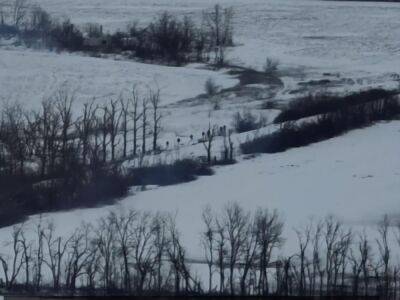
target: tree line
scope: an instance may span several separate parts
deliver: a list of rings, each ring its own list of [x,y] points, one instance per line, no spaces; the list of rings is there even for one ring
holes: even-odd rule
[[[280,123],[280,129],[270,134],[258,136],[251,140],[246,141],[240,145],[242,152],[246,154],[255,153],[275,153],[285,151],[291,148],[304,146],[338,136],[351,130],[371,125],[379,121],[392,120],[398,118],[400,113],[399,90],[388,91],[381,89],[370,89],[372,90],[362,91],[345,96],[320,95],[301,98],[290,103],[277,117],[273,123]],[[301,122],[300,118],[311,117],[310,120]]]
[[[234,145],[231,137],[232,131],[211,124],[196,141],[192,133],[189,143],[203,143],[206,155],[203,159],[195,158],[177,158],[171,163],[163,160],[163,152],[178,151],[182,143],[181,139],[160,142],[163,125],[160,89],[135,85],[129,93],[122,94],[101,104],[94,99],[83,104],[79,112],[74,108],[77,104],[75,93],[64,87],[42,102],[39,109],[33,110],[24,109],[20,104],[4,104],[0,112],[0,213],[2,226],[9,225],[21,220],[25,216],[46,211],[92,206],[112,201],[125,195],[131,186],[156,185],[165,185],[194,180],[197,176],[213,174],[210,165],[234,163]],[[216,137],[221,137],[223,143],[220,157],[216,155],[215,142]],[[158,162],[150,164],[147,157],[158,157]]]
[[[386,215],[379,222],[373,235],[377,238],[370,238],[365,230],[358,233],[331,216],[318,220],[311,220],[304,226],[294,229],[297,237],[297,248],[291,255],[283,254],[285,239],[283,233],[284,223],[279,212],[264,208],[248,211],[237,203],[228,203],[219,211],[214,211],[209,207],[204,208],[202,215],[203,230],[199,233],[203,254],[201,259],[194,259],[189,257],[176,224],[176,215],[165,213],[152,213],[133,210],[125,211],[113,211],[91,224],[85,222],[70,235],[59,236],[53,222],[38,218],[30,229],[24,224],[14,226],[9,241],[4,243],[0,260],[3,272],[2,285],[10,291],[45,293],[60,292],[67,294],[108,294],[139,295],[149,294],[182,295],[223,295],[340,296],[380,296],[386,299],[397,299],[399,290],[399,270],[394,253],[396,244],[400,244],[398,224],[393,224]],[[195,264],[207,265],[208,273],[198,277]]]
[[[366,90],[357,92],[353,92],[343,96],[329,93],[322,93],[310,94],[292,101],[286,106],[274,120],[274,123],[278,124],[283,122],[294,121],[303,118],[330,113],[353,108],[361,107],[361,109],[371,103],[377,108],[385,109],[389,111],[396,108],[394,103],[392,107],[385,107],[385,105],[379,103],[379,100],[395,98],[399,94],[399,90],[387,90],[380,88],[373,88]],[[376,116],[379,112],[375,112]],[[373,106],[371,110],[375,109]]]
[[[104,33],[102,25],[91,23],[81,26],[77,26],[68,19],[58,20],[39,6],[29,4],[28,0],[1,0],[0,5],[0,36],[9,37],[16,37],[27,46],[38,47],[44,47],[52,49],[71,51],[82,51],[96,55],[104,53],[122,54],[126,57],[133,57],[152,62],[173,63],[178,65],[189,62],[211,62],[218,66],[224,65],[226,48],[233,45],[233,8],[223,8],[219,5],[215,5],[214,8],[203,12],[201,24],[196,24],[189,15],[179,19],[165,11],[146,26],[139,26],[137,22],[133,22],[125,31],[118,31],[114,33]]]
[[[97,104],[95,100],[85,103],[80,114],[73,110],[77,100],[74,93],[65,88],[61,89],[50,98],[41,103],[40,109],[30,111],[17,104],[5,104],[0,113],[0,194],[3,222],[16,222],[12,219],[15,214],[19,216],[45,210],[51,210],[96,204],[124,195],[129,185],[134,185],[124,174],[121,165],[123,161],[129,158],[137,158],[138,164],[144,164],[144,155],[159,151],[158,139],[161,129],[160,94],[159,90],[149,90],[141,95],[138,88],[134,87],[129,96],[111,99],[104,104]]]

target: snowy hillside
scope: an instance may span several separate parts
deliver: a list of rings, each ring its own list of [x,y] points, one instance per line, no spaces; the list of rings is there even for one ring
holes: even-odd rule
[[[204,259],[204,250],[200,242],[200,234],[204,227],[202,212],[208,206],[218,213],[229,203],[238,203],[251,213],[260,207],[278,211],[284,223],[282,249],[272,255],[275,260],[292,255],[298,250],[299,240],[295,230],[306,224],[311,219],[320,220],[331,215],[341,221],[344,227],[356,229],[355,237],[365,229],[374,245],[371,249],[374,255],[384,253],[374,239],[378,222],[386,213],[394,226],[400,219],[400,121],[395,113],[372,118],[344,129],[333,138],[329,133],[315,143],[272,154],[241,154],[241,144],[294,126],[322,121],[328,113],[350,113],[348,108],[365,113],[364,104],[379,107],[399,107],[400,59],[400,7],[399,3],[345,2],[309,0],[220,0],[221,6],[233,6],[234,44],[226,47],[226,63],[220,68],[206,60],[173,67],[171,61],[147,60],[121,50],[114,53],[79,50],[72,52],[28,48],[0,35],[0,117],[0,126],[8,135],[0,136],[0,172],[0,181],[9,169],[17,178],[27,176],[29,189],[56,189],[63,176],[74,179],[75,166],[84,185],[95,179],[96,172],[110,172],[127,185],[127,178],[135,180],[149,168],[159,165],[168,169],[174,162],[186,159],[206,168],[210,176],[199,176],[168,186],[138,184],[123,191],[116,201],[105,199],[101,203],[65,206],[37,209],[25,222],[27,240],[36,238],[38,220],[53,222],[55,226],[54,236],[68,237],[83,223],[97,224],[100,218],[112,212],[127,212],[131,209],[150,213],[166,212],[176,216],[176,226],[189,261]],[[217,3],[213,0],[35,0],[51,14],[60,18],[65,17],[82,27],[89,22],[101,24],[106,32],[113,33],[136,21],[146,24],[165,11],[178,16],[191,16],[199,25],[203,12]],[[297,100],[317,95],[342,96],[354,92],[386,89],[390,96],[363,102],[341,104],[326,113],[312,113],[280,123],[274,121],[278,114]],[[0,254],[12,255],[10,240],[16,227],[0,227]],[[247,116],[252,126],[241,131],[237,123],[241,116]],[[11,143],[21,133],[29,147],[23,148],[19,142]],[[55,98],[59,91],[61,101],[48,102],[48,115],[43,101]],[[268,57],[275,65],[272,72],[264,65]],[[12,145],[3,151],[2,138]],[[97,106],[91,111],[87,110],[92,99]],[[193,266],[195,275],[206,272]],[[33,202],[45,203],[40,194]],[[29,208],[21,213],[22,217],[29,215]],[[229,137],[231,157],[227,159]],[[129,174],[135,168],[144,172]],[[50,279],[50,268],[43,273]],[[17,192],[16,203],[23,202]],[[400,259],[396,251],[392,261]],[[26,187],[21,184],[22,198]],[[240,263],[236,276],[242,272]],[[84,197],[97,191],[89,190]],[[42,172],[37,178],[31,174]],[[68,114],[68,104],[73,112]],[[371,259],[379,267],[379,261]]]
[[[0,79],[2,86],[0,97],[3,101],[18,102],[32,108],[37,108],[43,100],[50,97],[61,88],[71,89],[77,96],[79,102],[74,109],[81,109],[81,104],[95,98],[100,103],[131,93],[133,85],[150,86],[157,86],[161,89],[163,105],[165,105],[200,94],[204,92],[204,84],[208,78],[213,78],[223,89],[237,84],[236,80],[225,74],[223,70],[219,72],[207,71],[198,66],[190,66],[182,68],[153,65],[107,59],[101,59],[63,53],[62,54],[48,53],[42,51],[20,50],[6,50],[0,48]]]
[[[318,218],[333,214],[349,226],[375,228],[378,220],[386,213],[396,218],[398,217],[398,198],[400,182],[400,162],[398,151],[400,144],[400,122],[381,123],[368,128],[357,130],[340,137],[306,147],[290,150],[283,153],[271,155],[260,155],[255,158],[241,160],[237,165],[216,168],[216,175],[203,177],[193,182],[167,187],[160,187],[141,192],[133,192],[132,196],[122,200],[117,205],[100,208],[76,210],[43,215],[44,219],[54,221],[57,234],[68,235],[82,222],[95,222],[99,217],[104,216],[111,210],[126,211],[130,208],[156,212],[168,212],[177,213],[177,224],[183,235],[183,241],[191,256],[197,257],[203,254],[198,239],[203,225],[201,221],[201,212],[208,204],[218,210],[230,202],[238,202],[250,210],[259,207],[265,207],[278,210],[284,217],[286,244],[284,248],[286,253],[293,253],[297,243],[293,229],[306,223],[310,217]],[[6,228],[1,231],[1,238],[5,240],[10,236],[11,228]],[[32,217],[28,223],[34,224],[37,217]]]
[[[400,46],[398,38],[399,33],[398,18],[400,8],[397,3],[347,2],[304,0],[253,0],[249,1],[237,0],[208,1],[198,0],[137,0],[133,1],[119,0],[111,2],[104,0],[90,0],[86,1],[74,0],[66,2],[62,0],[36,0],[39,4],[60,17],[67,16],[77,23],[98,22],[104,24],[106,30],[125,29],[126,25],[135,21],[144,24],[154,19],[155,15],[166,10],[177,15],[186,14],[200,18],[202,10],[210,8],[217,2],[223,6],[232,6],[236,12],[235,27],[237,34],[236,42],[240,45],[229,55],[233,60],[261,68],[266,56],[271,56],[280,59],[282,63],[297,66],[311,66],[323,72],[347,72],[353,75],[359,71],[383,73],[388,72],[398,72],[399,66],[398,60]]]

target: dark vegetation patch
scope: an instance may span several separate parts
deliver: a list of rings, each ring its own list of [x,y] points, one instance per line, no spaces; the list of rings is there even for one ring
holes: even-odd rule
[[[195,106],[204,104],[205,100],[219,97],[224,100],[228,100],[240,98],[248,98],[251,100],[259,100],[272,99],[283,86],[283,83],[276,72],[273,76],[253,69],[228,64],[223,66],[227,69],[226,74],[234,77],[238,79],[239,83],[235,86],[228,88],[221,88],[209,77],[204,84],[204,93],[192,98],[184,99],[168,105],[168,107],[181,107],[182,105]],[[271,100],[267,100],[261,105],[261,109],[272,109],[277,108],[276,104]],[[251,86],[251,84],[260,84],[260,86]],[[208,65],[207,69],[211,69]]]
[[[390,98],[399,92],[394,90],[372,89],[371,90],[356,92],[343,97],[335,94],[309,94],[308,96],[300,98],[289,103],[289,105],[275,118],[274,123],[278,123],[295,120],[320,114],[342,110],[353,106],[376,101],[380,99]]]
[[[127,179],[130,185],[134,186],[153,185],[161,185],[159,186],[171,185],[195,180],[199,176],[206,176],[214,174],[209,166],[198,161],[189,159],[177,160],[172,164],[160,164],[153,166],[136,168],[132,169],[128,172]]]
[[[233,117],[233,127],[235,128],[236,132],[241,133],[250,131],[258,129],[265,126],[267,122],[267,119],[261,115],[259,116],[254,115],[250,110],[245,110],[242,112],[237,112]]]
[[[253,84],[261,84],[270,85],[283,86],[283,82],[277,75],[273,75],[258,71],[253,69],[245,68],[237,66],[230,66],[229,75],[236,76],[240,82],[240,86],[243,86]]]
[[[196,24],[191,17],[187,16],[180,18],[173,16],[166,12],[162,13],[146,26],[139,26],[134,22],[127,30],[110,33],[104,32],[101,25],[94,23],[88,24],[84,27],[78,26],[67,19],[61,21],[54,18],[39,6],[25,7],[20,7],[21,12],[17,22],[16,17],[3,17],[8,15],[13,16],[12,6],[4,8],[11,12],[4,11],[0,25],[0,37],[11,38],[18,38],[19,42],[29,47],[43,47],[60,51],[83,52],[96,57],[100,57],[107,54],[117,54],[129,58],[135,58],[147,62],[180,65],[191,62],[208,62],[219,66],[224,64],[225,52],[227,47],[233,46],[233,30],[232,26],[233,10],[216,5],[211,9],[203,12],[203,22],[204,26]],[[21,2],[16,0],[15,5]]]
[[[57,178],[53,177],[46,179],[38,175],[28,176],[9,176],[5,175],[1,176],[0,193],[0,226],[7,226],[22,221],[28,216],[33,214],[63,210],[75,208],[92,207],[112,202],[126,194],[128,190],[127,182],[121,174],[115,170],[111,170],[101,169],[90,178],[82,178],[79,173],[75,173],[65,174],[61,177]]]
[[[271,109],[276,109],[278,108],[278,104],[275,101],[271,100],[267,100],[262,103],[260,108],[264,110]]]
[[[127,194],[129,187],[147,185],[168,185],[194,180],[201,175],[212,175],[211,166],[234,162],[233,153],[233,146],[229,132],[224,128],[213,128],[203,135],[202,142],[207,149],[207,160],[191,159],[179,160],[172,164],[143,165],[147,154],[159,154],[163,149],[159,143],[159,133],[161,129],[158,92],[152,91],[151,104],[146,97],[127,98],[117,101],[113,100],[99,107],[86,102],[80,115],[73,116],[74,96],[65,91],[59,91],[50,99],[43,102],[41,108],[35,111],[27,111],[17,104],[5,105],[0,112],[0,226],[10,225],[23,220],[29,215],[47,212],[95,206],[112,203]],[[218,134],[224,136],[225,146],[220,158],[212,157],[213,141]],[[141,167],[126,170],[122,164],[129,159],[134,159]],[[144,111],[138,104],[143,101],[147,106]],[[141,126],[139,135],[138,122]],[[132,93],[137,96],[135,88]]]
[[[303,82],[299,82],[298,84],[300,87],[299,91],[300,90],[306,90],[310,88],[316,89],[317,88],[335,87],[339,87],[345,85],[354,85],[355,83],[354,79],[350,78],[341,78],[339,79],[329,79],[311,80]]]
[[[299,85],[308,86],[320,86],[327,85],[332,83],[332,81],[328,79],[323,79],[319,80],[311,80],[306,82],[302,82],[298,83]]]
[[[377,121],[395,119],[400,113],[400,107],[398,97],[391,92],[386,93],[373,91],[365,92],[368,97],[362,98],[356,97],[358,104],[341,106],[333,111],[326,112],[317,116],[315,120],[298,124],[291,122],[285,123],[280,130],[268,135],[260,136],[241,144],[241,149],[244,154],[259,153],[275,153],[284,151],[291,148],[304,146],[338,136],[350,130],[370,125]],[[370,96],[375,94],[375,97]]]
[[[161,164],[130,169],[125,175],[118,167],[104,166],[98,170],[89,178],[82,178],[78,172],[62,175],[62,177],[45,179],[38,176],[9,176],[1,175],[0,180],[0,227],[11,225],[24,220],[27,216],[40,213],[80,208],[95,207],[113,203],[122,197],[126,196],[129,188],[133,186],[156,185],[164,186],[192,181],[198,177],[213,174],[209,164],[190,159],[178,160],[172,164]]]

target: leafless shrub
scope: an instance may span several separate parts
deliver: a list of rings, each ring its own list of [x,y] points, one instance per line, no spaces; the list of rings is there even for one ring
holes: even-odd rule
[[[276,76],[278,71],[279,62],[278,60],[267,57],[265,63],[263,67],[263,69],[266,75],[271,76]]]
[[[226,48],[233,45],[233,21],[234,13],[233,8],[223,8],[218,4],[211,10],[203,12],[203,16],[204,22],[207,27],[207,35],[211,41],[209,48],[214,51],[214,65],[217,67],[222,67],[225,62]]]
[[[237,112],[233,117],[233,119],[232,124],[236,131],[236,132],[240,133],[255,130],[265,126],[267,123],[267,118],[263,116],[260,114],[258,117],[253,114],[250,110],[245,110],[242,112]]]
[[[216,95],[219,89],[214,79],[210,77],[206,80],[206,81],[204,86],[205,90],[207,96],[211,97]]]

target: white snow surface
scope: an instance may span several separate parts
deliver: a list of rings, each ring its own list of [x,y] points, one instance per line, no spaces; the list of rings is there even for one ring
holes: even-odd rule
[[[123,210],[134,209],[157,212],[156,211],[177,213],[177,225],[182,234],[183,243],[187,248],[190,257],[198,257],[202,255],[199,237],[202,229],[201,214],[203,208],[209,205],[217,211],[230,202],[240,202],[246,209],[253,210],[257,207],[276,209],[280,212],[285,223],[284,235],[287,240],[282,252],[292,254],[296,248],[295,228],[307,223],[309,218],[313,217],[319,219],[331,214],[337,217],[347,225],[357,228],[365,227],[371,229],[376,227],[376,221],[386,213],[393,217],[398,217],[398,203],[400,188],[400,161],[398,153],[400,146],[400,121],[381,123],[364,129],[356,130],[342,136],[322,142],[272,155],[260,155],[254,158],[241,160],[237,165],[215,168],[216,175],[201,177],[193,182],[165,187],[158,187],[134,194],[122,200],[116,205],[101,208],[83,209],[43,215],[44,219],[54,220],[59,235],[69,235],[81,222],[94,222],[100,217],[104,216],[111,210]],[[0,230],[0,240],[7,240],[10,235],[11,227]],[[30,217],[28,224],[36,222],[38,216]]]
[[[199,65],[190,65],[186,67],[175,67],[154,65],[135,62],[96,58],[73,54],[64,53],[58,54],[45,51],[36,51],[16,49],[9,50],[0,48],[0,100],[11,102],[16,101],[28,107],[35,108],[44,100],[54,95],[57,90],[66,88],[70,92],[76,94],[76,109],[80,110],[81,104],[95,98],[99,101],[105,101],[118,98],[121,93],[128,97],[133,85],[141,86],[143,91],[147,85],[154,89],[159,87],[161,91],[162,104],[166,105],[204,92],[204,84],[208,78],[212,78],[220,87],[229,87],[235,85],[238,81],[223,73],[223,71],[217,72],[206,70]]]
[[[232,61],[261,68],[267,56],[278,58],[283,65],[311,66],[317,70],[345,72],[354,74],[362,71],[367,73],[378,72],[382,74],[400,71],[400,21],[398,17],[400,13],[399,3],[371,2],[360,2],[305,0],[157,0],[68,0],[35,0],[42,6],[54,15],[61,17],[70,17],[72,21],[81,24],[92,22],[102,23],[107,31],[124,30],[128,24],[137,21],[141,24],[145,24],[155,18],[157,14],[167,11],[179,16],[189,15],[200,21],[202,11],[210,8],[218,3],[225,7],[234,7],[235,42],[240,46],[234,48],[229,56]]]

